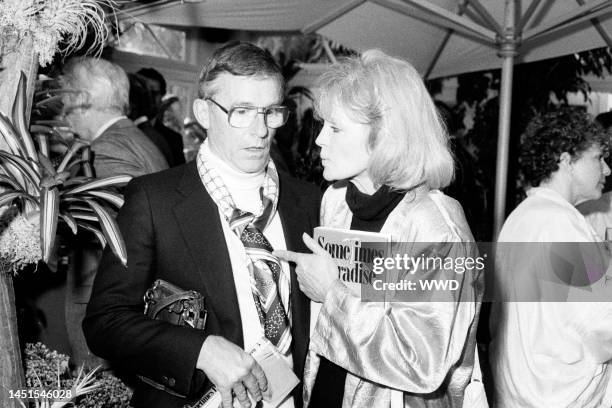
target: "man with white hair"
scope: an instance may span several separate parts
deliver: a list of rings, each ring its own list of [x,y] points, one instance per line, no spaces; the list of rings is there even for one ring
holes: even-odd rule
[[[76,58],[68,62],[60,79],[62,86],[77,92],[67,94],[64,100],[64,117],[80,138],[91,142],[91,148],[95,155],[93,163],[97,178],[124,174],[136,177],[166,169],[169,165],[159,150],[126,115],[129,105],[129,82],[126,74],[122,68],[106,60],[91,58]]]
[[[129,104],[129,83],[126,73],[118,66],[106,60],[90,58],[75,58],[68,62],[60,79],[61,87],[75,91],[67,94],[64,100],[64,117],[80,139],[91,142],[91,148],[94,153],[93,165],[96,177],[100,178],[119,175],[139,176],[160,171],[168,168],[168,164],[160,151],[146,135],[130,120],[126,116]],[[87,346],[81,330],[81,324],[101,256],[99,243],[86,240],[79,240],[78,255],[75,259],[80,259],[75,267],[75,273],[68,276],[66,321],[73,360],[77,365],[83,364],[93,366],[104,363],[92,355]]]

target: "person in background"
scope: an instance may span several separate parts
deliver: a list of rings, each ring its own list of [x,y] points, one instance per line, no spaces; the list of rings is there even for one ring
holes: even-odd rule
[[[492,332],[491,363],[495,392],[495,406],[503,408],[579,407],[583,408],[608,407],[612,405],[612,309],[610,285],[606,285],[607,277],[598,275],[596,266],[601,249],[601,239],[576,208],[581,202],[600,198],[605,179],[611,172],[605,160],[610,142],[602,128],[586,113],[577,108],[565,107],[533,117],[522,138],[520,164],[524,177],[531,187],[527,192],[527,198],[514,209],[505,222],[500,233],[496,259],[498,282],[502,283],[503,302],[494,302],[491,317]],[[595,295],[603,289],[605,302],[580,301],[568,302],[569,294],[583,293]],[[578,274],[583,270],[582,255],[574,259],[572,247],[592,251],[584,260],[591,265],[586,268],[588,281],[580,283]],[[566,276],[567,265],[573,266]],[[582,266],[573,268],[577,260]]]
[[[165,137],[152,126],[150,118],[154,116],[155,109],[152,96],[148,88],[146,80],[138,74],[128,73],[130,85],[130,90],[129,94],[130,106],[128,117],[146,134],[162,153],[169,164],[173,161],[173,154],[169,145]]]
[[[206,130],[196,121],[189,120],[184,126],[183,130],[184,154],[187,162],[194,160],[197,156],[197,154],[201,145],[205,140],[207,136]]]
[[[357,57],[348,58],[332,66],[319,80],[315,111],[325,121],[315,143],[320,146],[325,179],[339,181],[326,190],[322,201],[321,220],[325,227],[377,232],[391,236],[399,253],[414,255],[439,250],[442,258],[476,257],[477,250],[460,204],[438,190],[451,182],[454,167],[448,139],[433,103],[417,71],[406,61],[391,57],[378,50],[370,50]],[[483,290],[483,272],[470,267],[460,277],[460,289],[441,302],[421,301],[419,295],[404,294],[406,299],[387,302],[365,302],[339,279],[337,267],[327,252],[304,234],[304,242],[314,254],[274,251],[278,256],[295,263],[301,289],[316,303],[321,305],[311,338],[304,384],[306,406],[331,408],[409,407],[462,407],[466,388],[470,382],[474,366],[476,329]],[[424,271],[430,279],[445,279],[443,270],[434,266]],[[422,248],[418,242],[431,243]],[[400,274],[400,282],[406,275]]]
[[[182,131],[184,121],[182,117],[182,106],[179,97],[173,94],[166,94],[162,99],[162,103],[157,115],[156,120],[162,122],[167,127],[179,133]]]
[[[276,171],[268,153],[275,130],[286,122],[288,111],[283,105],[284,81],[280,69],[267,52],[249,43],[231,42],[217,49],[203,68],[198,83],[199,98],[194,101],[194,115],[208,133],[194,161],[157,174],[135,179],[126,187],[125,202],[118,216],[118,223],[126,243],[128,263],[125,268],[111,251],[106,251],[99,269],[83,326],[89,345],[95,353],[139,376],[131,403],[134,407],[161,408],[184,407],[215,385],[222,396],[224,408],[230,408],[233,404],[250,407],[249,396],[259,402],[267,388],[267,380],[260,366],[247,351],[265,337],[278,348],[282,358],[301,379],[308,341],[309,302],[298,286],[294,269],[271,254],[272,248],[306,250],[299,237],[318,225],[320,194],[317,188]],[[147,318],[144,314],[143,294],[159,278],[182,289],[198,291],[204,298],[207,311],[206,327],[202,330]],[[301,388],[299,384],[282,404],[281,408],[301,407]]]
[[[606,228],[612,228],[612,178],[608,177],[604,186],[604,192],[600,198],[596,200],[591,200],[581,204],[577,207],[593,227],[600,238],[607,241],[611,240],[612,236],[606,236]],[[608,111],[600,114],[596,116],[595,121],[600,124],[610,137],[610,129],[612,126],[612,111]],[[611,166],[609,154],[605,159],[608,166]]]
[[[156,130],[164,136],[172,152],[172,158],[169,162],[170,167],[185,163],[185,158],[183,154],[183,142],[181,134],[165,125],[163,119],[164,111],[169,105],[164,103],[164,98],[167,93],[167,85],[163,75],[153,68],[143,68],[136,73],[143,77],[147,82],[149,90],[153,98],[154,105],[153,114],[150,118],[151,123]]]
[[[91,142],[91,148],[94,154],[93,166],[97,177],[105,177],[119,175],[139,176],[160,171],[168,168],[168,164],[159,149],[134,124],[127,116],[129,105],[129,80],[122,68],[104,59],[90,58],[75,58],[68,61],[60,78],[60,82],[64,88],[77,90],[77,93],[67,93],[64,99],[63,113],[66,120],[80,138]]]
[[[120,175],[139,176],[167,169],[168,165],[158,148],[126,116],[129,104],[129,83],[126,73],[118,66],[106,60],[94,58],[76,58],[68,61],[59,80],[60,85],[66,89],[76,90],[76,93],[66,93],[63,102],[63,116],[78,137],[91,143],[93,154],[93,168],[98,178]],[[102,252],[97,240],[80,237],[74,250],[74,256],[71,263],[71,272],[67,274],[66,305],[66,320],[68,337],[76,364],[85,364],[93,367],[103,363],[92,355],[87,347],[81,326]]]

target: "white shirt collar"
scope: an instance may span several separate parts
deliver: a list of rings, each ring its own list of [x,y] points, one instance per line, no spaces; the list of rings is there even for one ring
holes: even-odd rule
[[[93,140],[97,139],[103,133],[110,127],[117,122],[123,119],[127,119],[127,116],[123,115],[116,117],[109,120],[102,125],[95,134]]]
[[[150,119],[146,118],[148,117],[143,115],[133,120],[134,124],[137,126],[149,120]]]

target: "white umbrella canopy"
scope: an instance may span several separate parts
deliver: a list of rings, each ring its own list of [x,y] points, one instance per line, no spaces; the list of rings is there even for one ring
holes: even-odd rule
[[[510,124],[510,107],[513,67],[515,63],[535,61],[606,46],[612,47],[612,0],[206,0],[196,4],[170,3],[135,13],[138,18],[147,23],[187,26],[200,26],[247,30],[317,32],[346,46],[359,50],[379,48],[408,60],[428,79],[488,69],[502,68],[494,217],[494,238],[498,234],[505,216],[505,210]]]
[[[498,39],[503,33],[505,6],[505,0],[206,0],[199,3],[166,2],[162,5],[145,8],[131,14],[146,23],[181,26],[213,27],[244,30],[307,32],[316,31],[333,40],[356,50],[380,48],[391,54],[405,58],[429,79],[488,69],[501,68],[502,62],[498,55]],[[517,30],[522,38],[515,63],[535,61],[609,45],[589,20],[597,17],[603,29],[612,33],[612,9],[609,0],[514,0]],[[521,20],[535,4],[531,17],[521,24]],[[456,28],[441,49],[449,28]],[[483,10],[489,17],[483,18],[479,10]]]

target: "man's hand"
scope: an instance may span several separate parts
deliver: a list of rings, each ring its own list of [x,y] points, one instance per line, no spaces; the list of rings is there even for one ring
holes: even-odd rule
[[[258,401],[262,400],[262,393],[267,392],[267,380],[261,367],[252,356],[234,344],[222,337],[212,335],[207,337],[200,351],[196,367],[202,370],[210,380],[217,388],[221,395],[223,408],[232,408],[232,391],[243,408],[250,408],[251,406],[247,390],[253,400]]]
[[[309,254],[299,253],[291,251],[280,250],[276,250],[272,253],[278,257],[287,261],[296,263],[296,272],[298,281],[300,288],[311,300],[321,303],[325,300],[326,295],[334,281],[338,279],[338,269],[332,258],[328,252],[316,243],[308,234],[304,233],[302,237],[305,244],[313,253]]]

